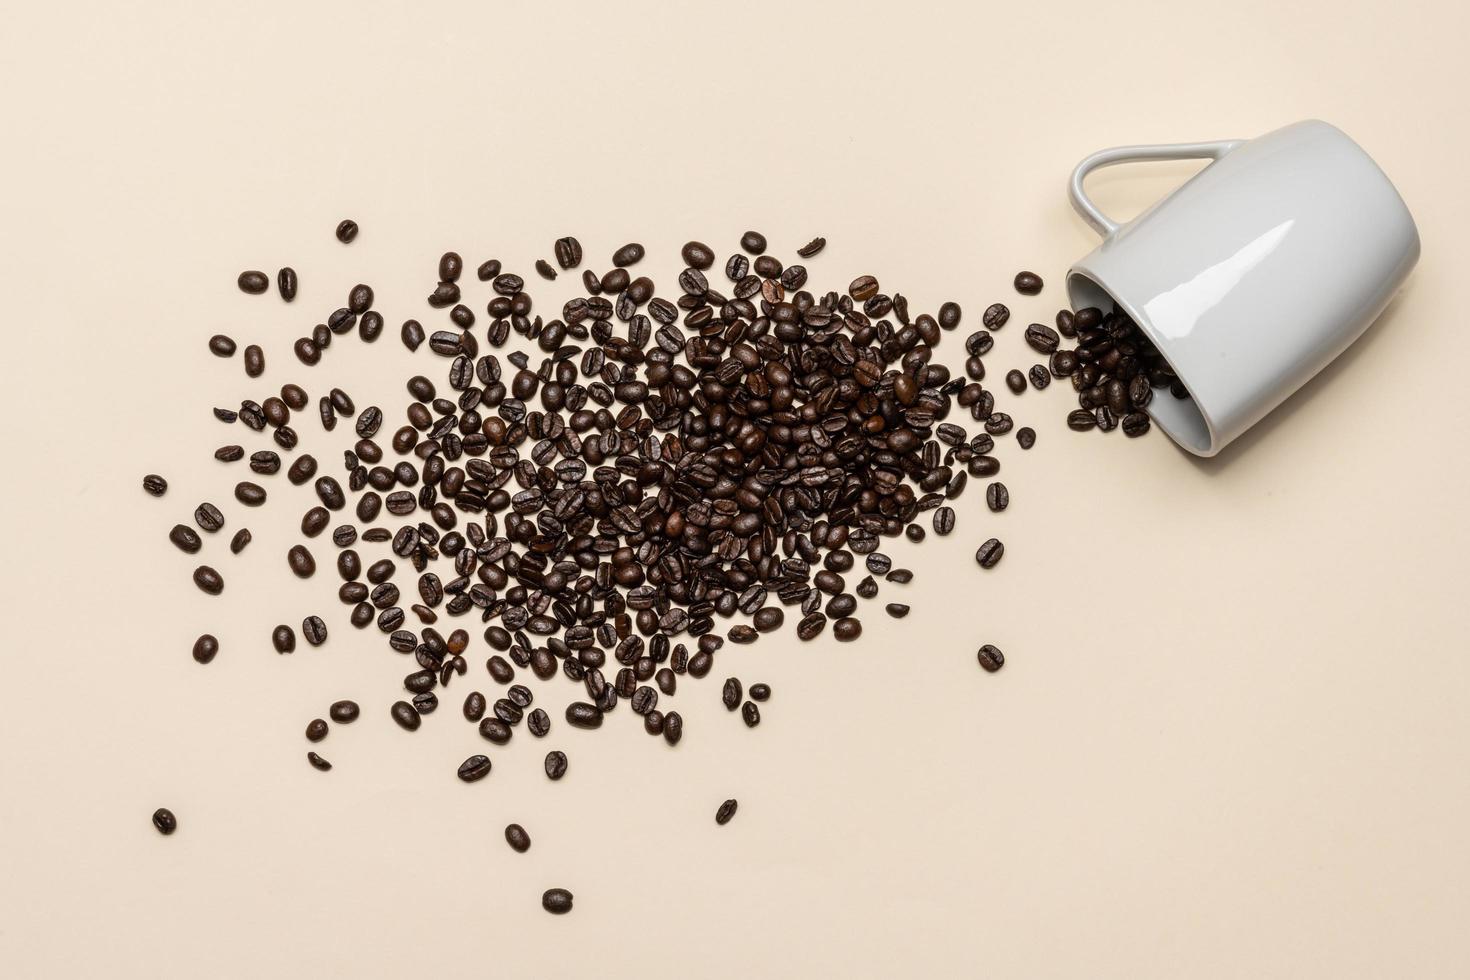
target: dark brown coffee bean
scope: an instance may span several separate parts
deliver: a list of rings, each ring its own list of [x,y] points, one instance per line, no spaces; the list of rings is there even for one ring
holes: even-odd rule
[[[1148,432],[1151,424],[1149,416],[1141,412],[1134,412],[1122,416],[1121,427],[1125,435],[1132,439],[1141,436]]]
[[[247,506],[259,506],[265,503],[267,495],[263,487],[248,481],[237,482],[234,492],[236,499],[241,503]]]
[[[174,813],[166,808],[158,808],[152,815],[152,823],[158,832],[166,836],[173,834],[177,828],[177,819]]]
[[[643,259],[645,252],[644,247],[637,243],[630,243],[623,246],[612,254],[611,264],[616,267],[623,267],[632,265]]]
[[[1027,380],[1024,374],[1020,370],[1013,369],[1008,371],[1005,377],[1005,382],[1010,391],[1014,394],[1018,395],[1024,392],[1027,387]]]
[[[826,238],[818,237],[811,240],[808,244],[797,250],[797,254],[804,258],[809,258],[814,256],[822,251],[826,244]]]
[[[340,700],[332,704],[329,709],[329,716],[332,721],[341,724],[350,723],[356,720],[360,714],[360,708],[356,702],[349,700]]]
[[[479,722],[484,715],[487,706],[485,696],[477,691],[473,691],[466,697],[463,707],[464,718],[471,722]]]
[[[308,740],[314,743],[319,742],[325,738],[329,731],[328,723],[323,719],[317,718],[308,723],[305,730],[305,734]]]
[[[751,684],[749,691],[750,698],[757,702],[764,702],[768,700],[771,692],[769,685],[762,683]]]
[[[755,702],[746,700],[741,708],[742,718],[746,726],[752,728],[758,726],[761,720],[759,708]],[[836,629],[834,626],[834,635],[836,635]]]
[[[306,547],[298,544],[291,547],[288,553],[288,565],[293,573],[300,578],[308,578],[315,574],[316,568],[315,559]]]
[[[574,727],[588,729],[593,729],[601,727],[603,719],[603,715],[596,705],[580,701],[569,703],[566,709],[566,720]]]
[[[538,738],[546,736],[550,729],[550,722],[548,714],[542,709],[536,708],[531,711],[527,718],[527,726],[532,735]]]
[[[400,700],[393,703],[390,707],[390,716],[394,722],[406,731],[412,732],[418,730],[421,725],[421,715],[412,705],[405,701]]]
[[[986,672],[993,673],[999,670],[1004,665],[1005,659],[1003,653],[993,645],[987,644],[979,648],[977,658],[980,665]]]
[[[1045,355],[1051,354],[1057,350],[1060,342],[1060,338],[1056,331],[1046,325],[1038,323],[1031,323],[1026,329],[1024,336],[1026,342],[1033,350]]]
[[[197,532],[183,524],[177,524],[170,530],[169,537],[170,541],[181,550],[190,554],[196,553],[202,548],[202,542]]]
[[[1014,281],[1014,287],[1016,291],[1024,295],[1035,295],[1040,292],[1043,287],[1042,278],[1032,272],[1024,271],[1016,274]]]
[[[518,853],[524,853],[531,847],[531,840],[529,835],[521,825],[512,822],[506,826],[504,833],[505,838],[510,847]]]
[[[549,263],[542,259],[537,259],[534,264],[535,269],[540,276],[548,281],[557,279],[557,270]]]
[[[932,525],[936,534],[947,535],[952,532],[955,524],[955,513],[952,507],[946,506],[940,506],[934,513]]]
[[[1005,549],[1001,541],[995,538],[990,538],[982,544],[976,553],[976,561],[985,569],[993,568],[1002,558]]]
[[[409,319],[403,323],[400,334],[402,343],[411,351],[416,351],[423,343],[426,338],[424,328],[417,320]]]
[[[544,892],[542,898],[542,905],[545,910],[553,914],[566,914],[572,910],[573,902],[573,896],[571,892],[562,888],[551,888]]]
[[[677,711],[671,711],[664,715],[662,733],[665,740],[670,746],[677,745],[682,738],[683,728],[682,716]]]
[[[567,270],[576,268],[580,265],[583,255],[582,247],[577,239],[573,237],[565,237],[556,240],[554,247],[555,258],[562,269]]]
[[[217,507],[208,502],[199,504],[194,513],[194,519],[200,529],[210,533],[216,532],[224,526],[224,517]]]
[[[457,774],[459,779],[466,782],[474,782],[482,779],[490,773],[492,766],[491,761],[486,755],[471,755],[459,766]]]
[[[327,628],[324,621],[319,616],[311,615],[303,619],[302,626],[302,633],[307,642],[313,646],[319,646],[324,643],[327,638]]]
[[[210,595],[218,595],[222,593],[224,586],[224,582],[218,571],[207,565],[201,565],[193,571],[193,581],[200,590]]]
[[[568,766],[568,759],[564,752],[554,750],[547,753],[544,762],[544,767],[547,777],[553,781],[560,780],[566,773]]]
[[[961,321],[962,315],[961,307],[957,303],[947,302],[941,305],[937,317],[940,327],[945,330],[952,330],[957,328]]]
[[[288,654],[294,652],[296,644],[295,632],[288,626],[283,624],[275,627],[271,638],[273,647],[278,654]]]
[[[319,363],[321,355],[319,347],[312,338],[299,338],[293,346],[293,351],[301,363],[307,366],[313,366]]]
[[[236,351],[236,342],[226,335],[218,334],[211,337],[208,343],[209,350],[216,356],[224,358],[233,356]]]
[[[732,819],[738,808],[738,801],[732,798],[725,801],[718,807],[715,818],[717,825],[725,825]]]
[[[148,494],[157,497],[161,497],[166,493],[168,485],[166,480],[163,477],[156,474],[149,474],[143,478],[143,487]]]
[[[879,288],[879,282],[872,276],[865,275],[855,279],[849,284],[848,292],[852,299],[863,302],[878,294]]]
[[[890,603],[885,606],[885,611],[892,617],[898,619],[906,617],[910,610],[909,605],[898,603]]]
[[[1072,410],[1067,417],[1067,426],[1075,431],[1086,431],[1092,429],[1096,426],[1096,419],[1088,409],[1079,409]]]
[[[263,272],[251,270],[240,273],[237,280],[240,290],[249,294],[258,294],[263,293],[269,288],[270,280]]]
[[[219,641],[211,634],[206,633],[200,635],[193,645],[192,652],[193,659],[200,664],[208,664],[214,659],[219,650]]]
[[[850,642],[858,639],[862,631],[861,621],[851,617],[844,617],[839,619],[833,625],[833,635],[840,642]]]
[[[986,490],[986,499],[987,505],[991,511],[996,512],[1004,511],[1008,507],[1009,501],[1008,489],[1004,483],[997,481],[989,484]]]
[[[277,273],[277,285],[279,293],[282,299],[287,302],[293,301],[297,293],[298,287],[298,279],[296,271],[290,267],[282,267]]]
[[[982,324],[989,330],[997,330],[1004,326],[1009,318],[1010,312],[1007,306],[1001,303],[996,303],[987,307],[982,316]]]
[[[331,763],[323,758],[314,751],[307,752],[307,759],[311,766],[319,771],[329,771],[333,768]]]
[[[820,612],[812,612],[799,621],[797,628],[797,636],[804,641],[809,641],[820,635],[826,627],[827,617]]]
[[[344,219],[337,225],[335,234],[338,240],[344,244],[352,242],[356,238],[359,231],[359,227],[356,222],[350,219]]]
[[[722,693],[722,700],[727,710],[734,711],[739,707],[742,699],[742,686],[738,678],[730,677],[724,683]]]
[[[767,238],[758,232],[748,231],[741,236],[740,245],[743,250],[752,255],[759,255],[765,252],[767,245]]]
[[[1023,450],[1029,450],[1034,446],[1036,438],[1036,434],[1033,428],[1027,427],[1022,427],[1016,431],[1016,440],[1019,447]]]
[[[689,267],[700,271],[707,270],[712,267],[715,261],[715,254],[707,245],[697,241],[690,241],[685,244],[681,251],[681,256],[685,264]]]

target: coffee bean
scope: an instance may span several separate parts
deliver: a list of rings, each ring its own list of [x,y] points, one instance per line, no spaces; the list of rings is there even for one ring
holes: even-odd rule
[[[575,237],[565,237],[556,240],[554,247],[555,258],[562,269],[566,270],[578,267],[582,261],[583,253],[581,245]]]
[[[565,775],[568,765],[567,757],[564,752],[554,750],[547,753],[544,762],[544,767],[547,777],[554,781],[559,780]]]
[[[194,519],[199,528],[207,532],[214,533],[224,526],[224,518],[221,512],[213,504],[205,502],[199,505],[194,512]]]
[[[630,243],[623,246],[613,253],[611,263],[614,267],[622,267],[635,264],[643,258],[645,253],[644,247],[637,243]]]
[[[714,251],[700,241],[690,241],[685,244],[681,251],[681,256],[685,264],[691,268],[702,271],[707,270],[713,266],[715,259]]]
[[[527,718],[527,727],[532,735],[539,738],[545,736],[550,731],[550,722],[548,714],[539,707],[531,711]]]
[[[1002,483],[997,481],[989,484],[986,491],[986,499],[987,505],[991,511],[996,512],[1004,511],[1008,507],[1009,501],[1008,488]]]
[[[1002,558],[1004,551],[1004,546],[998,539],[990,538],[982,544],[976,553],[976,561],[985,569],[993,568]]]
[[[157,497],[161,497],[166,493],[168,485],[166,479],[156,474],[149,474],[143,478],[143,487],[148,494]]]
[[[350,219],[345,219],[336,226],[336,236],[339,241],[345,244],[353,241],[358,234],[359,228],[356,222]]]
[[[209,350],[218,357],[226,358],[233,356],[236,351],[236,342],[226,335],[218,334],[211,337],[208,344]]]
[[[169,533],[169,538],[180,550],[190,554],[196,553],[202,548],[202,542],[197,532],[183,524],[176,524]]]
[[[1027,427],[1022,427],[1016,431],[1016,440],[1019,447],[1023,450],[1030,450],[1035,443],[1036,435],[1034,429]]]
[[[1125,435],[1132,439],[1141,436],[1148,432],[1151,424],[1149,416],[1140,412],[1134,412],[1122,416],[1121,427]]]
[[[571,911],[573,904],[573,897],[571,892],[562,888],[551,888],[544,892],[542,898],[542,905],[547,912],[560,915]]]
[[[243,358],[244,370],[248,377],[255,378],[260,377],[265,371],[265,361],[263,351],[258,345],[249,345],[244,349]]]
[[[417,320],[409,319],[403,323],[400,335],[402,343],[411,351],[416,351],[423,343],[426,338],[424,328]]]
[[[200,590],[210,595],[220,595],[224,588],[224,582],[218,571],[207,565],[202,565],[193,570],[193,581]]]
[[[1075,409],[1068,414],[1067,421],[1068,427],[1076,431],[1086,431],[1096,426],[1096,420],[1091,412],[1086,409]]]
[[[275,627],[272,633],[272,645],[278,654],[288,654],[294,652],[296,641],[294,631],[288,626],[283,624]]]
[[[192,652],[193,659],[200,664],[208,664],[214,659],[219,650],[219,642],[213,635],[206,633],[200,635],[193,645]]]
[[[568,723],[578,728],[593,729],[601,727],[603,719],[602,713],[595,705],[579,701],[570,703],[566,709],[566,718]]]
[[[1041,354],[1048,355],[1056,351],[1060,342],[1060,338],[1056,331],[1046,325],[1038,323],[1032,323],[1026,329],[1024,336],[1026,343],[1034,350]]]
[[[879,292],[879,284],[875,277],[865,275],[853,280],[849,286],[848,292],[852,299],[862,302],[870,299]]]
[[[309,751],[307,754],[308,761],[313,768],[323,772],[332,770],[332,764],[313,751]]]
[[[857,596],[864,599],[870,599],[876,596],[878,592],[878,586],[871,575],[863,578],[858,584],[855,589]]]
[[[862,629],[860,620],[850,617],[843,617],[835,622],[833,628],[833,635],[840,642],[850,642],[857,639],[861,635]]]
[[[542,259],[537,259],[534,265],[537,272],[543,279],[550,280],[556,279],[557,275],[556,269],[549,263]]]
[[[294,269],[290,267],[282,267],[277,274],[277,285],[279,293],[282,299],[287,302],[293,301],[297,293],[298,287],[298,277]]]
[[[390,708],[390,715],[393,721],[403,729],[410,732],[417,731],[421,724],[421,716],[410,703],[400,700],[393,703]]]
[[[798,637],[804,641],[810,641],[822,633],[827,623],[827,617],[820,613],[814,612],[807,615],[798,623],[797,632]]]
[[[942,506],[936,509],[933,519],[933,528],[936,534],[947,535],[952,532],[955,524],[955,513],[952,507]]]
[[[752,255],[759,255],[765,252],[767,245],[767,240],[764,235],[754,231],[747,231],[741,236],[740,245],[743,250]]]
[[[770,689],[769,685],[762,683],[751,684],[749,691],[750,698],[757,702],[764,702],[768,700],[770,696]]]
[[[885,611],[894,618],[899,619],[904,618],[910,610],[909,605],[898,603],[890,603],[885,606]]]
[[[809,258],[814,256],[821,252],[826,244],[826,238],[818,237],[813,239],[806,245],[797,250],[797,254],[804,258]]]
[[[473,691],[466,697],[463,707],[463,715],[469,722],[478,722],[484,715],[486,708],[486,698],[479,692]]]
[[[728,799],[721,804],[718,809],[715,817],[717,825],[725,825],[732,819],[736,812],[738,807],[738,802],[734,799]]]
[[[682,716],[677,712],[671,711],[664,715],[662,733],[665,740],[670,746],[677,745],[682,738],[683,726]]]
[[[1020,370],[1012,369],[1006,374],[1005,381],[1007,386],[1013,394],[1019,395],[1025,391],[1027,386],[1027,380],[1024,374]]]
[[[327,627],[320,616],[311,615],[306,617],[302,623],[302,633],[307,642],[313,646],[320,646],[327,640]]]
[[[1005,659],[1003,653],[993,645],[987,644],[980,647],[977,656],[978,662],[983,669],[990,673],[996,672],[1004,665]]]
[[[423,716],[431,713],[438,707],[438,701],[437,696],[430,691],[417,694],[412,698],[412,704],[416,712]]]
[[[1007,306],[1001,303],[996,303],[989,306],[982,315],[982,324],[989,330],[997,330],[1004,326],[1009,318],[1010,312]]]
[[[250,270],[240,273],[237,280],[240,290],[249,294],[259,294],[265,292],[269,287],[269,278],[262,272]]]
[[[761,720],[759,708],[754,701],[745,701],[741,708],[742,718],[746,726],[752,728],[758,726]],[[836,635],[836,629],[834,626],[834,635]]]
[[[259,506],[265,503],[267,494],[263,487],[248,481],[237,482],[234,492],[236,499],[241,503],[247,506]]]
[[[332,704],[329,709],[329,716],[332,721],[341,724],[351,723],[360,716],[360,708],[356,702],[349,700],[340,700]]]
[[[166,836],[173,834],[177,828],[177,820],[175,814],[167,808],[158,808],[152,815],[152,822],[157,831]]]
[[[722,700],[727,710],[734,711],[739,707],[742,699],[742,686],[738,678],[730,677],[723,683]]]
[[[328,723],[323,719],[317,718],[308,723],[305,730],[306,739],[314,743],[319,742],[325,738],[329,731]]]
[[[1014,281],[1014,287],[1016,291],[1024,295],[1035,295],[1040,292],[1043,287],[1042,279],[1033,272],[1024,271],[1016,274]]]
[[[316,568],[315,559],[306,547],[298,544],[291,547],[288,553],[288,564],[292,572],[299,578],[308,578],[315,574]]]
[[[525,853],[531,846],[531,840],[528,834],[522,826],[516,823],[507,824],[504,832],[505,838],[510,847],[518,853]]]

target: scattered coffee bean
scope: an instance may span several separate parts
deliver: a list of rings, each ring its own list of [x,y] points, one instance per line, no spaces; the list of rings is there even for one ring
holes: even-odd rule
[[[175,814],[167,808],[159,808],[152,814],[152,823],[158,832],[166,836],[173,834],[177,828],[177,820]]]
[[[1002,542],[995,538],[990,538],[982,544],[976,553],[976,561],[985,569],[993,568],[1001,559],[1005,550]]]
[[[554,750],[547,753],[544,763],[545,772],[548,778],[554,781],[559,780],[565,775],[568,765],[567,757],[564,752]]]
[[[419,713],[412,705],[405,701],[400,700],[393,703],[390,707],[390,715],[395,723],[405,730],[410,732],[417,731],[421,724],[421,717]]]
[[[356,702],[349,700],[341,700],[333,703],[330,707],[329,714],[331,720],[340,724],[349,723],[356,720],[360,713],[360,708]]]
[[[277,285],[279,293],[282,299],[287,302],[293,301],[297,293],[298,287],[298,277],[294,269],[290,267],[282,267],[277,273]]]
[[[288,626],[283,624],[275,627],[272,633],[272,644],[277,654],[288,654],[294,652],[296,644],[295,632]]]
[[[202,542],[197,532],[183,524],[177,524],[170,531],[169,538],[180,550],[190,554],[196,553],[202,548]]]
[[[543,908],[548,912],[560,915],[571,911],[573,904],[573,897],[571,892],[562,888],[551,888],[544,892],[542,899]]]
[[[1014,287],[1016,291],[1024,295],[1035,295],[1041,291],[1043,284],[1041,277],[1029,271],[1024,271],[1016,274],[1014,281]]]
[[[977,658],[980,665],[985,671],[992,673],[996,672],[1004,665],[1005,659],[1001,651],[993,645],[987,644],[979,648]]]
[[[234,340],[222,334],[218,334],[211,337],[208,344],[209,350],[218,357],[227,358],[233,356],[236,351],[236,344]]]
[[[357,236],[359,228],[356,222],[350,219],[345,219],[337,225],[335,234],[338,240],[344,244],[351,243]]]
[[[208,664],[215,658],[219,650],[219,643],[216,637],[211,634],[206,633],[200,635],[193,645],[192,652],[193,659],[200,664]]]
[[[504,832],[505,838],[510,847],[518,853],[524,853],[531,847],[531,840],[529,835],[522,826],[516,823],[507,824]]]
[[[224,582],[218,571],[207,565],[201,565],[194,570],[193,581],[200,590],[210,595],[220,595],[224,588]]]
[[[725,826],[734,816],[738,807],[738,802],[734,799],[728,799],[721,804],[718,809],[715,817],[717,825]]]
[[[739,708],[742,698],[742,686],[738,678],[730,677],[724,683],[722,694],[722,700],[727,710],[734,711]]]
[[[328,724],[324,719],[318,718],[308,723],[305,730],[306,739],[314,743],[319,742],[325,738],[330,730]]]
[[[320,646],[327,640],[327,628],[323,619],[318,616],[312,615],[306,617],[302,623],[302,635],[311,646]]]
[[[770,696],[770,686],[764,683],[758,683],[750,685],[749,694],[752,699],[757,702],[764,702],[768,700]]]
[[[746,726],[752,728],[758,726],[761,719],[759,709],[755,702],[746,700],[741,708],[742,718]]]
[[[311,766],[319,771],[330,771],[332,768],[332,764],[313,751],[308,751],[307,758]]]
[[[892,618],[901,619],[906,617],[910,610],[909,605],[898,603],[890,603],[885,606],[885,610]]]
[[[240,290],[249,294],[257,294],[264,293],[269,287],[270,279],[262,272],[252,270],[240,273],[237,280]]]

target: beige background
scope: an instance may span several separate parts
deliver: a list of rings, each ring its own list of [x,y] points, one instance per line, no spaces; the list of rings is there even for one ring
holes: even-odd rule
[[[8,977],[775,976],[1235,977],[1464,976],[1470,899],[1470,670],[1463,621],[1467,576],[1463,275],[1465,263],[1464,6],[1338,2],[1191,4],[554,4],[400,4],[9,4],[0,60],[0,269],[5,281],[5,702],[0,718],[0,973]],[[207,409],[299,380],[315,394],[335,383],[401,412],[401,380],[415,362],[395,341],[398,322],[417,315],[445,247],[528,270],[560,234],[578,234],[597,268],[622,241],[643,240],[666,293],[688,236],[728,249],[754,226],[784,255],[818,233],[832,244],[810,267],[823,289],[870,272],[926,309],[956,298],[972,329],[986,303],[1004,298],[1017,312],[988,363],[993,374],[1031,363],[1019,327],[1055,312],[1063,271],[1095,241],[1064,201],[1065,175],[1083,154],[1112,143],[1246,137],[1310,115],[1337,122],[1380,160],[1419,219],[1425,257],[1390,314],[1319,381],[1215,462],[1192,461],[1158,435],[1136,442],[1068,433],[1062,389],[1002,401],[1041,434],[1035,451],[1002,455],[1015,505],[999,517],[967,494],[954,538],[891,549],[919,578],[882,594],[915,607],[902,625],[873,610],[860,646],[776,640],[721,655],[714,678],[681,689],[690,734],[676,751],[635,731],[626,708],[599,734],[554,730],[573,767],[560,785],[540,774],[541,744],[519,735],[485,783],[460,785],[452,770],[483,743],[457,715],[465,680],[412,738],[385,717],[405,661],[345,625],[326,539],[315,546],[324,571],[301,588],[282,560],[308,492],[271,479],[272,507],[245,515],[211,449],[248,433],[215,424]],[[223,599],[203,599],[164,533],[207,498],[257,537],[239,560],[207,542],[230,584]],[[391,332],[375,349],[339,341],[316,371],[295,364],[288,347],[360,280],[374,283]],[[1165,165],[1100,175],[1092,186],[1110,212],[1131,214],[1190,173]],[[367,716],[321,746],[338,768],[324,777],[303,763],[302,725],[338,697],[357,697]],[[268,649],[270,626],[320,610],[331,619],[330,644],[282,659]],[[750,732],[718,705],[720,677],[774,685],[763,726]],[[291,263],[303,278],[294,306],[237,292],[236,272]],[[259,384],[204,351],[216,330],[266,346],[270,371]],[[1002,568],[984,575],[971,554],[992,533],[1009,544]],[[575,891],[575,913],[559,920],[537,908],[551,884]],[[192,637],[209,628],[225,649],[208,669],[188,659]],[[1050,284],[1034,302],[1008,290],[1017,268],[1036,268]],[[308,418],[300,428],[330,468],[342,447]],[[1002,646],[1009,666],[988,677],[973,662],[980,642]],[[500,837],[507,820],[527,825],[536,845],[515,856]],[[147,818],[162,803],[180,814],[179,834],[162,839]],[[364,229],[350,249],[331,237],[348,214]],[[155,469],[172,481],[163,501],[137,487]],[[725,796],[742,802],[729,827],[711,820]],[[471,681],[489,691],[477,640]],[[573,284],[534,291],[558,306]]]

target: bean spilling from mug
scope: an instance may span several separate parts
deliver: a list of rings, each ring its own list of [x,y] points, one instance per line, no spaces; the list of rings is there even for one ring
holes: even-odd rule
[[[986,518],[1008,508],[996,443],[1013,431],[1020,449],[1032,448],[1036,434],[996,408],[982,362],[1011,312],[994,303],[965,342],[967,379],[935,361],[936,347],[964,318],[954,301],[923,313],[868,274],[820,294],[809,287],[807,268],[771,255],[765,236],[749,231],[716,274],[716,251],[699,241],[686,243],[671,300],[639,268],[646,250],[636,242],[615,249],[605,272],[586,269],[581,242],[564,236],[534,268],[548,283],[580,269],[579,293],[544,319],[521,276],[491,258],[475,269],[486,296],[472,300],[459,253],[445,252],[424,289],[429,313],[403,321],[399,340],[426,367],[406,373],[401,406],[361,405],[342,387],[312,399],[300,384],[213,414],[249,442],[269,438],[275,449],[224,445],[213,453],[220,466],[248,465],[254,478],[307,487],[315,497],[280,564],[298,579],[335,568],[347,621],[356,631],[375,629],[408,672],[381,712],[406,733],[416,732],[450,686],[471,684],[472,630],[480,633],[490,694],[469,690],[460,713],[491,746],[455,764],[455,776],[468,784],[491,778],[503,746],[528,738],[553,739],[559,725],[597,730],[624,705],[648,734],[676,746],[686,733],[684,717],[670,706],[687,680],[709,676],[727,644],[747,645],[786,629],[803,641],[862,637],[861,605],[913,579],[884,550],[884,540],[953,535],[959,524],[955,506],[973,478],[985,480]],[[1033,323],[1025,341],[1051,362],[1006,377],[1012,393],[1071,377],[1091,426],[1104,429],[1103,410],[1133,436],[1153,386],[1177,385],[1159,356],[1119,313],[1059,313],[1057,330]],[[335,343],[378,341],[386,325],[365,283],[292,348],[301,366],[317,366]],[[174,525],[169,540],[191,555],[236,518],[203,501],[188,524]],[[719,690],[725,708],[754,730],[772,688],[730,676]],[[337,477],[301,448],[301,428],[313,417],[324,433],[349,432]],[[341,699],[305,728],[313,745],[360,716],[357,702]],[[239,505],[255,509],[290,496],[251,480],[227,480]],[[1006,546],[987,530],[974,556],[983,574],[1000,564]],[[262,624],[277,654],[297,652],[296,631],[290,624]],[[223,573],[200,564],[193,579],[208,596],[225,594]],[[569,756],[553,746],[542,763],[550,781],[567,776]],[[299,627],[311,647],[327,641],[326,620],[311,614]],[[220,652],[219,641],[207,633],[194,644],[193,658],[206,665]],[[277,273],[280,296],[295,301],[301,281],[295,269]],[[1005,656],[988,642],[976,654],[984,672],[1000,670]],[[242,291],[265,294],[270,276],[253,270],[238,277]],[[552,888],[543,902],[555,914],[571,909],[571,893]],[[1023,296],[1041,292],[1042,278],[1026,271],[1014,280]],[[512,849],[527,851],[530,834],[514,823],[505,832]],[[556,685],[573,691],[559,709],[539,703]],[[217,356],[233,355],[235,341],[215,336],[206,347]],[[910,603],[889,601],[882,606],[891,618],[908,616]],[[265,371],[265,355],[253,344],[249,377]],[[168,482],[150,473],[143,488],[162,497]],[[806,261],[826,246],[819,237],[796,251]],[[360,229],[344,220],[336,237],[350,244]],[[306,760],[325,773],[333,764],[312,750]],[[734,817],[733,798],[716,812],[720,825]],[[243,528],[231,542],[236,553],[251,539]]]

